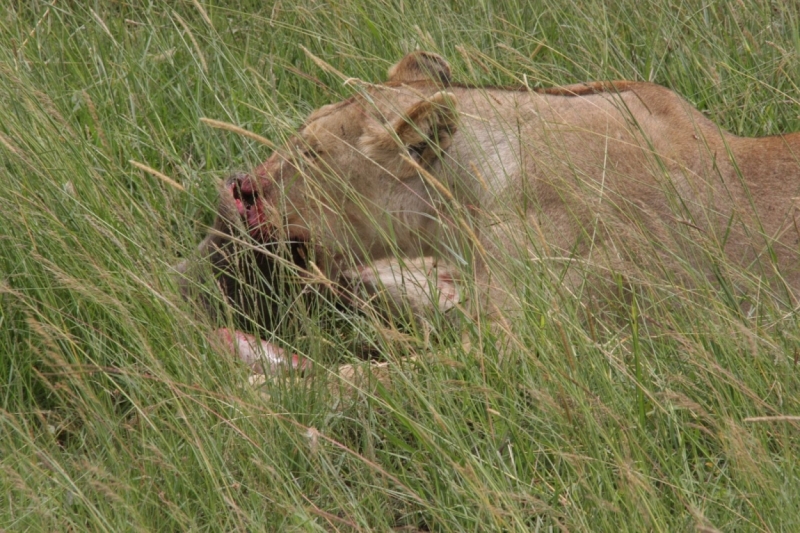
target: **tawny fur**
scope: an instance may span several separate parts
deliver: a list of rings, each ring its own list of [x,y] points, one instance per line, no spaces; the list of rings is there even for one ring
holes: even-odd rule
[[[415,51],[391,68],[385,85],[355,84],[357,95],[313,112],[292,139],[240,182],[256,192],[259,218],[248,211],[247,228],[255,238],[266,234],[308,241],[311,262],[334,281],[363,279],[359,285],[372,295],[382,290],[397,301],[389,306],[409,305],[415,312],[451,305],[437,291],[400,290],[395,281],[408,278],[405,265],[440,264],[429,286],[458,294],[449,265],[468,264],[485,298],[498,308],[513,308],[515,295],[502,271],[507,261],[562,264],[560,276],[567,283],[578,283],[589,272],[613,271],[632,275],[651,266],[711,272],[720,260],[767,281],[786,305],[796,306],[800,287],[799,242],[796,207],[800,189],[800,133],[748,139],[725,132],[672,90],[650,83],[622,81],[590,83],[542,90],[482,88],[454,85],[448,63],[436,54]],[[367,266],[381,260],[376,271]],[[419,280],[419,267],[410,277]]]
[[[365,85],[356,96],[313,112],[293,139],[249,176],[263,190],[264,200],[282,214],[285,233],[311,240],[316,264],[334,279],[355,266],[390,257],[435,257],[455,263],[474,252],[476,270],[481,277],[494,258],[572,263],[598,270],[633,271],[632,266],[686,262],[703,272],[716,260],[706,252],[716,249],[729,262],[770,280],[793,305],[800,282],[795,204],[800,191],[800,134],[747,139],[725,132],[671,90],[646,82],[599,82],[538,91],[466,87],[451,84],[448,64],[435,54],[415,52],[390,69],[390,78],[384,85]]]

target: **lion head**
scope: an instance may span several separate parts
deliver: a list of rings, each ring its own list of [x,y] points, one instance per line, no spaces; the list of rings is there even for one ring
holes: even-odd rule
[[[266,161],[249,173],[235,176],[226,183],[227,193],[252,237],[261,242],[282,239],[305,242],[313,253],[315,263],[332,275],[367,258],[379,259],[393,253],[415,256],[427,255],[436,229],[436,208],[429,188],[421,174],[439,166],[457,128],[457,100],[447,89],[451,70],[444,59],[432,53],[414,52],[390,68],[388,81],[382,85],[357,84],[358,93],[346,100],[322,107],[311,114],[294,135]]]

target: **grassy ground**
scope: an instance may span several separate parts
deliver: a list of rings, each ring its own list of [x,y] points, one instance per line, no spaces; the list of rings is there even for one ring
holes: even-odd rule
[[[781,417],[800,414],[799,329],[795,314],[763,300],[745,317],[718,286],[701,287],[703,298],[686,299],[644,286],[619,305],[614,321],[593,320],[586,306],[539,282],[535,272],[520,276],[529,309],[510,339],[497,339],[479,324],[468,327],[472,346],[446,340],[416,365],[398,363],[392,385],[339,394],[323,385],[324,371],[312,379],[280,381],[255,391],[247,382],[247,371],[206,341],[212,326],[198,322],[177,296],[169,267],[191,251],[211,218],[217,179],[268,157],[267,148],[240,136],[206,127],[201,116],[231,122],[278,142],[312,109],[348,93],[337,78],[317,68],[302,47],[351,76],[380,81],[389,65],[417,46],[448,56],[457,79],[470,82],[552,84],[612,78],[649,79],[670,86],[734,134],[759,135],[800,130],[800,10],[794,0],[704,1],[685,0],[412,2],[381,0],[266,2],[46,2],[11,0],[0,7],[0,503],[0,528],[12,531],[234,530],[409,531],[800,531],[800,421]],[[285,342],[319,362],[352,362],[350,345],[309,316]],[[386,359],[430,351],[418,342],[385,344]],[[131,161],[159,170],[170,182],[138,169]]]

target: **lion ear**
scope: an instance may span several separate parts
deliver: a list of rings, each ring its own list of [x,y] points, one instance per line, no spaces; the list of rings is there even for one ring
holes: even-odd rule
[[[445,149],[449,146],[450,140],[457,128],[457,99],[454,94],[444,91],[439,91],[430,97],[415,104],[396,120],[393,125],[396,136],[404,146],[409,147],[423,143],[433,143],[441,149]]]
[[[367,130],[360,140],[360,148],[366,156],[380,163],[382,167],[400,179],[417,175],[417,169],[400,155],[406,155],[422,166],[432,164],[450,145],[458,126],[457,98],[452,93],[440,91],[428,98],[415,103],[390,124],[375,124]]]
[[[451,80],[451,68],[447,61],[442,57],[434,53],[422,51],[415,51],[407,55],[388,70],[388,81],[393,82],[406,82],[430,80],[440,83],[446,86],[450,84]]]

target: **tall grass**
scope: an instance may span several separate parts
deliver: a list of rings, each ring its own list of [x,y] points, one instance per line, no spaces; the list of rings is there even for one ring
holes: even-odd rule
[[[724,281],[699,287],[703,298],[691,297],[655,277],[610,304],[571,296],[528,264],[516,273],[525,316],[506,335],[480,322],[466,322],[468,344],[450,335],[431,348],[423,339],[388,343],[367,324],[352,323],[393,362],[390,387],[376,382],[337,390],[323,369],[308,379],[293,377],[252,388],[245,369],[208,340],[212,328],[179,299],[170,267],[190,253],[212,218],[216,179],[265,159],[270,151],[253,140],[203,126],[201,116],[224,120],[280,143],[311,109],[348,94],[338,78],[315,65],[303,47],[347,75],[377,81],[400,55],[418,46],[447,56],[459,80],[475,83],[527,83],[538,86],[615,78],[654,80],[676,90],[724,128],[744,136],[800,130],[800,9],[795,1],[594,1],[415,2],[366,0],[214,3],[195,0],[171,3],[13,1],[0,7],[0,493],[0,528],[12,531],[152,530],[529,531],[795,531],[800,529],[799,330],[794,312],[764,298],[746,315],[726,295]],[[330,368],[355,358],[347,336],[317,326],[313,309],[293,336],[277,340]]]

